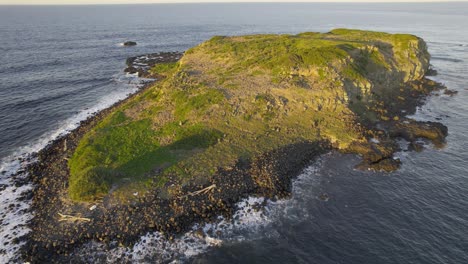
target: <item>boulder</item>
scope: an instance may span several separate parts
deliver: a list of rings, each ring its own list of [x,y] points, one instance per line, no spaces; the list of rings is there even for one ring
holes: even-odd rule
[[[128,47],[129,46],[135,46],[138,44],[136,42],[132,41],[127,41],[123,43],[123,45]]]

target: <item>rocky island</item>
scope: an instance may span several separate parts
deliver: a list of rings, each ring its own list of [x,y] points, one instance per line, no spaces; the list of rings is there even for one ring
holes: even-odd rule
[[[257,35],[226,37],[218,36],[186,51],[183,56],[155,63],[149,71],[161,78],[138,93],[82,122],[80,126],[69,134],[54,141],[38,154],[38,161],[29,167],[30,176],[36,187],[33,192],[32,205],[35,214],[22,258],[31,262],[60,262],[73,260],[73,248],[93,240],[110,246],[129,246],[148,231],[161,231],[170,238],[190,229],[195,223],[214,221],[219,214],[228,217],[236,210],[235,203],[246,196],[261,196],[272,199],[290,196],[292,178],[319,155],[332,149],[362,155],[362,161],[356,168],[389,171],[397,170],[401,162],[392,155],[402,147],[396,141],[404,138],[410,149],[421,150],[421,139],[442,148],[448,129],[440,123],[415,121],[409,117],[431,92],[447,88],[424,77],[429,70],[429,55],[425,42],[416,36],[344,29],[337,29],[327,33],[304,33],[296,35]]]

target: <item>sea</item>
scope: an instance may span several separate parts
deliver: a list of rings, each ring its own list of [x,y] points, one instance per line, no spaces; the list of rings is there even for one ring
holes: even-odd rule
[[[235,35],[265,33],[294,34],[307,31],[326,32],[335,28],[351,28],[415,34],[425,39],[432,57],[431,63],[439,74],[433,78],[459,93],[454,96],[433,93],[411,118],[441,122],[449,128],[446,147],[440,149],[428,144],[422,153],[402,151],[396,155],[404,162],[400,170],[390,173],[381,173],[353,170],[360,157],[331,152],[312,162],[294,182],[292,196],[287,199],[268,202],[264,210],[254,211],[251,205],[264,199],[260,197],[252,197],[239,203],[239,209],[234,219],[219,219],[218,223],[196,225],[194,229],[201,227],[211,235],[201,239],[190,232],[170,242],[157,232],[145,234],[134,247],[109,250],[95,242],[90,242],[73,252],[76,260],[88,263],[117,263],[125,261],[136,263],[321,263],[325,264],[400,263],[468,264],[468,2],[446,3],[285,3],[162,4],[74,6],[0,6],[0,263],[14,263],[23,241],[18,239],[29,232],[27,225],[32,216],[28,200],[18,200],[22,193],[35,188],[30,185],[17,186],[10,180],[14,173],[22,174],[29,155],[41,149],[51,140],[76,127],[78,122],[136,91],[141,83],[137,78],[123,73],[126,57],[165,51],[183,51],[216,35]],[[122,43],[129,40],[138,42],[136,47],[124,47]]]

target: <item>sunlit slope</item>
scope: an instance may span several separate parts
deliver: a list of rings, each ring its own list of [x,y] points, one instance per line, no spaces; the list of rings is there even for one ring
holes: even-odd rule
[[[429,65],[429,56],[424,42],[415,36],[343,29],[338,29],[327,33],[306,33],[295,35],[259,35],[228,37],[215,37],[187,51],[179,63],[156,66],[154,70],[168,77],[120,107],[84,136],[70,160],[69,195],[74,200],[90,200],[104,196],[111,192],[144,191],[150,188],[161,188],[168,182],[183,183],[189,181],[203,182],[216,175],[217,168],[234,166],[238,160],[247,160],[265,152],[299,142],[308,141],[327,140],[340,149],[346,149],[353,142],[365,141],[365,130],[359,123],[390,119],[383,106],[393,99],[402,83],[422,78]]]

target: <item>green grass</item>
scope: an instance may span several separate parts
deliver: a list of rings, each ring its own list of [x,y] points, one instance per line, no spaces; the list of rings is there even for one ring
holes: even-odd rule
[[[196,111],[199,113],[206,109],[213,104],[217,104],[223,101],[224,95],[220,91],[213,89],[206,89],[198,88],[194,94],[189,94],[184,90],[179,90],[174,92],[172,98],[176,105],[175,111],[175,115],[180,119],[185,119],[188,114]]]
[[[132,122],[119,110],[104,121],[91,133],[87,134],[78,147],[69,163],[70,169],[70,197],[75,200],[89,200],[105,195],[114,184],[118,184],[122,179],[131,178],[139,181],[147,179],[147,173],[159,168],[167,167],[192,153],[183,156],[174,152],[178,150],[189,150],[206,148],[215,143],[221,136],[220,132],[213,130],[206,130],[202,125],[193,125],[185,128],[181,128],[178,124],[170,123],[158,130],[152,129],[150,120],[146,119]],[[168,135],[172,137],[172,143],[163,147],[156,138]]]
[[[356,122],[360,118],[375,119],[376,113],[370,112],[368,103],[373,98],[381,98],[393,93],[379,86],[381,76],[390,76],[395,85],[405,80],[420,78],[425,65],[421,61],[427,53],[419,39],[410,35],[393,35],[385,33],[342,29],[337,29],[327,33],[304,33],[296,35],[254,35],[234,37],[217,36],[187,51],[179,63],[157,64],[151,71],[156,74],[163,75],[167,78],[121,106],[84,136],[69,162],[70,172],[69,193],[72,200],[87,201],[109,195],[110,191],[124,195],[136,190],[143,191],[152,188],[164,188],[169,179],[181,183],[206,181],[216,173],[217,168],[232,166],[240,159],[248,159],[263,153],[295,142],[328,139],[340,148],[346,148],[353,142],[363,140],[362,130]]]
[[[165,75],[169,74],[175,70],[179,65],[179,63],[177,62],[169,62],[167,63],[161,63],[157,64],[150,69],[150,73],[152,74],[156,74]]]

